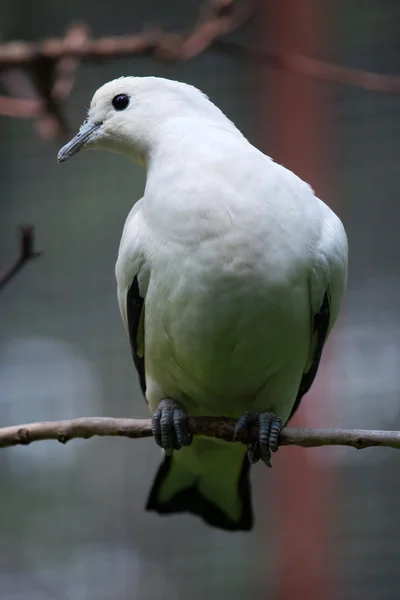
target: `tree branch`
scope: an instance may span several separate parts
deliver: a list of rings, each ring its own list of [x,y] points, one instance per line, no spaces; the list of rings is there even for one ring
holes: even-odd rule
[[[215,39],[214,44],[215,48],[227,54],[236,55],[240,58],[246,58],[256,63],[261,64],[290,73],[293,73],[329,83],[360,88],[369,91],[400,95],[400,77],[391,75],[356,69],[334,64],[297,54],[284,54],[277,52],[265,52],[223,39]]]
[[[54,440],[64,443],[77,438],[87,439],[96,436],[116,436],[132,438],[143,438],[152,436],[150,419],[140,419],[101,417],[92,418],[88,417],[70,420],[42,422],[0,428],[0,448],[18,445],[27,445],[33,442],[43,440]],[[375,446],[389,447],[400,449],[400,431],[355,430],[337,429],[310,429],[284,428],[280,437],[280,445],[294,445],[304,447],[312,447],[332,445],[350,446],[359,449]],[[201,435],[218,438],[233,443],[233,434],[236,421],[230,418],[222,417],[188,417],[188,430],[195,435]],[[256,434],[256,428],[251,434]]]
[[[19,226],[19,243],[20,247],[19,254],[12,264],[9,267],[5,268],[3,272],[0,272],[0,292],[4,287],[18,272],[27,262],[41,255],[41,253],[36,252],[34,248],[34,230],[33,226]]]
[[[3,82],[12,97],[0,96],[0,115],[24,118],[34,118],[37,132],[43,139],[54,139],[67,132],[68,127],[62,111],[63,105],[74,85],[76,70],[82,60],[96,62],[100,60],[137,55],[153,55],[157,60],[172,61],[187,60],[203,52],[217,39],[235,31],[245,24],[256,11],[256,0],[204,0],[200,7],[198,18],[194,27],[190,32],[176,33],[167,32],[159,28],[147,29],[137,34],[90,39],[88,27],[82,23],[75,23],[68,29],[65,38],[49,38],[36,43],[16,41],[0,44],[0,70]]]

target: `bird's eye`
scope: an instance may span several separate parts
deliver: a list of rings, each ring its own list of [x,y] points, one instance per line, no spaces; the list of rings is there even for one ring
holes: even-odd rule
[[[130,100],[129,96],[125,94],[120,94],[116,96],[112,99],[112,104],[115,110],[120,111],[125,110],[129,104]]]

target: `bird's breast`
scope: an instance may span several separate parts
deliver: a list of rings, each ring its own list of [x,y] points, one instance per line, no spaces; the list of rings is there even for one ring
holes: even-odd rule
[[[262,247],[238,239],[229,243],[229,237],[224,240],[205,240],[191,253],[178,252],[169,254],[167,249],[153,262],[145,308],[145,363],[148,376],[164,394],[181,401],[191,414],[221,414],[236,416],[242,407],[248,408],[250,399],[255,397],[268,379],[272,380],[282,372],[290,373],[291,368],[301,372],[308,353],[309,325],[308,291],[304,286],[304,277],[288,278],[288,274],[273,270],[266,260]]]

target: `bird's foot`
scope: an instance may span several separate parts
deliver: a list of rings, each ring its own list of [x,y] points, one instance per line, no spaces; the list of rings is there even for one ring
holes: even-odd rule
[[[184,446],[190,445],[192,441],[192,434],[188,433],[187,422],[187,418],[185,412],[176,404],[172,400],[164,399],[159,404],[152,418],[152,430],[156,443],[164,450],[167,455],[171,455],[174,449],[177,450]]]
[[[254,425],[258,423],[259,429],[258,438],[251,441],[247,445],[247,452],[250,463],[253,464],[257,462],[261,459],[268,467],[271,467],[271,453],[277,451],[279,443],[279,438],[282,427],[282,420],[271,412],[257,413],[245,412],[238,420],[236,425],[234,434],[235,440],[243,442],[252,438],[250,432]]]

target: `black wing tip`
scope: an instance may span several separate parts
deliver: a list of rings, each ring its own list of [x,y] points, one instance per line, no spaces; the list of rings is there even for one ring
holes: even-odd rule
[[[139,287],[137,276],[135,276],[127,293],[127,315],[129,335],[133,361],[138,372],[140,385],[143,393],[146,399],[146,383],[144,359],[137,352],[137,337],[140,319],[144,304],[144,298],[140,296]]]
[[[325,292],[322,304],[318,312],[314,317],[314,332],[318,332],[318,344],[311,368],[308,372],[303,374],[294,406],[287,422],[292,418],[299,407],[302,399],[310,390],[315,379],[319,366],[330,323],[330,309],[328,292]]]
[[[168,515],[185,513],[189,513],[199,517],[206,523],[214,527],[227,531],[248,531],[252,530],[254,522],[251,501],[250,487],[248,477],[249,469],[250,465],[246,456],[239,481],[239,493],[243,508],[239,519],[235,521],[228,518],[221,509],[203,496],[195,485],[180,491],[174,495],[171,499],[166,502],[159,502],[158,497],[159,489],[164,479],[167,475],[171,467],[171,457],[166,457],[160,467],[151,490],[149,496],[146,506],[146,511],[154,511],[161,515]]]

